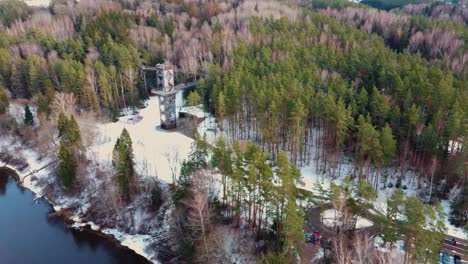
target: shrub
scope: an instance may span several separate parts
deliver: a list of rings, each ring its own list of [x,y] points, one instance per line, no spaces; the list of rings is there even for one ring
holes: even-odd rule
[[[160,187],[156,183],[156,186],[152,189],[151,194],[151,208],[154,210],[158,210],[162,204],[163,201],[162,196],[162,192]]]
[[[402,182],[401,178],[398,178],[398,179],[395,185],[395,188],[401,188]]]
[[[195,251],[195,248],[192,240],[188,238],[184,238],[181,242],[180,247],[180,252],[183,257],[188,260],[192,259],[194,255]]]

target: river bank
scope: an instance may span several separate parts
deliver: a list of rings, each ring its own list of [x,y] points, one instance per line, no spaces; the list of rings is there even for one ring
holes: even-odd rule
[[[121,263],[132,263],[145,264],[149,261],[126,247],[121,246],[119,242],[112,237],[107,236],[88,228],[77,229],[69,227],[72,221],[63,214],[57,214],[50,203],[44,199],[37,199],[34,193],[20,185],[19,177],[14,170],[6,168],[0,168],[0,206],[2,213],[0,220],[0,263],[43,263],[54,264],[67,263],[71,264],[92,263],[106,264]]]
[[[89,212],[97,198],[97,194],[98,184],[89,187],[79,193],[71,194],[64,193],[59,186],[52,170],[44,166],[53,163],[51,159],[41,156],[33,150],[24,146],[19,142],[9,135],[1,138],[0,146],[2,150],[10,150],[15,156],[15,162],[7,161],[4,157],[0,161],[0,168],[6,169],[14,173],[17,177],[18,183],[23,187],[31,191],[35,195],[35,199],[43,199],[53,206],[54,213],[65,218],[70,228],[81,230],[87,230],[95,233],[112,240],[117,245],[128,248],[144,258],[150,263],[159,263],[157,251],[158,238],[155,233],[161,234],[165,231],[155,229],[139,232],[117,225],[103,225],[99,223],[99,219],[95,219]],[[166,209],[164,213],[170,213]],[[22,159],[22,163],[17,161]]]

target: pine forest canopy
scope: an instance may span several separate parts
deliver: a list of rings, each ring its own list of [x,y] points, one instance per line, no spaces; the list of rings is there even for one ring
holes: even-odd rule
[[[208,78],[204,93],[208,94],[209,102],[215,102],[214,111],[222,114],[228,121],[229,130],[234,138],[240,140],[254,140],[266,148],[274,155],[280,150],[287,150],[296,164],[308,164],[310,155],[308,147],[314,133],[324,133],[325,137],[323,144],[336,158],[342,149],[356,153],[358,161],[367,164],[371,161],[378,167],[389,163],[395,153],[387,153],[386,159],[383,150],[393,135],[398,142],[400,158],[406,159],[408,154],[406,146],[410,144],[416,156],[421,156],[421,162],[434,156],[442,161],[439,172],[446,177],[458,175],[455,179],[463,175],[461,166],[457,169],[449,168],[448,151],[452,143],[466,136],[465,117],[467,81],[436,64],[432,65],[418,54],[413,55],[407,52],[397,53],[386,47],[382,39],[343,25],[332,19],[315,13],[308,13],[300,20],[291,22],[286,19],[255,19],[251,20],[252,43],[241,43],[232,56],[232,67],[220,76],[216,73]],[[386,136],[379,136],[385,126]]]

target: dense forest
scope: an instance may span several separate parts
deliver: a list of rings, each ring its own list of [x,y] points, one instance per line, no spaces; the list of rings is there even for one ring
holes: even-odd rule
[[[429,17],[433,19],[440,20],[450,20],[462,22],[466,24],[468,23],[468,11],[466,7],[468,1],[464,0],[461,0],[454,3],[438,2],[415,4],[406,5],[398,9],[397,11],[407,14],[423,16]]]
[[[446,180],[459,180],[463,175],[463,165],[456,161],[463,158],[462,149],[453,149],[454,144],[466,133],[463,123],[466,91],[466,82],[438,65],[431,65],[419,55],[411,55],[407,52],[397,53],[386,47],[381,39],[375,37],[367,38],[365,33],[344,27],[324,16],[311,14],[300,21],[291,24],[286,20],[252,20],[253,43],[242,45],[234,52],[234,62],[230,70],[224,73],[222,77],[212,76],[206,81],[213,84],[206,86],[207,99],[215,110],[221,123],[226,119],[226,130],[237,140],[254,140],[275,156],[282,149],[291,154],[292,161],[297,165],[309,164],[313,145],[324,163],[337,164],[342,152],[355,153],[360,177],[365,167],[369,177],[369,166],[371,162],[379,168],[392,165],[395,157],[400,157],[400,166],[403,174],[407,168],[407,161],[420,168],[423,176],[437,175]],[[425,169],[432,163],[437,164],[432,171]],[[395,144],[399,142],[397,155]]]
[[[390,10],[391,9],[400,7],[411,4],[418,4],[430,2],[432,1],[428,0],[430,1],[424,0],[361,0],[360,3],[374,7],[380,9]]]
[[[154,231],[170,215],[170,234],[157,247],[161,261],[184,263],[217,263],[234,262],[223,246],[228,227],[235,230],[238,245],[236,251],[246,262],[273,263],[291,263],[304,254],[304,233],[309,219],[323,217],[313,209],[335,209],[341,219],[330,228],[324,259],[333,263],[390,263],[401,260],[410,263],[434,262],[439,254],[440,241],[445,237],[444,213],[439,201],[448,199],[452,189],[460,190],[452,203],[451,223],[458,227],[467,227],[467,198],[466,146],[468,97],[468,31],[463,0],[455,5],[430,1],[397,1],[291,0],[287,1],[225,0],[198,1],[192,0],[101,0],[53,0],[49,7],[31,7],[18,0],[0,1],[0,128],[42,154],[54,157],[60,190],[71,197],[100,181],[105,191],[96,194],[96,203],[86,215],[96,218],[102,226],[123,225],[138,206],[151,213],[150,224],[133,233]],[[129,131],[123,127],[112,147],[109,171],[89,157],[94,135],[86,124],[116,121],[130,109],[143,108],[150,95],[139,72],[141,65],[152,65],[171,62],[176,68],[176,83],[197,79],[199,84],[186,101],[191,108],[203,103],[204,110],[215,117],[217,138],[211,143],[204,134],[192,133],[194,143],[186,161],[168,154],[167,160],[171,165],[172,183],[166,184],[139,174],[133,149],[142,142],[133,142]],[[405,242],[403,259],[392,259],[391,254],[374,250],[369,237],[358,234],[358,219],[371,219],[375,233],[381,234],[392,248],[400,239]],[[319,184],[306,190],[301,170],[310,166],[316,174],[330,182],[328,189]],[[9,115],[8,106],[20,102],[24,107],[24,120]],[[394,189],[383,210],[375,209],[379,194]],[[417,196],[406,195],[408,177],[417,182]],[[96,180],[86,177],[95,166]]]

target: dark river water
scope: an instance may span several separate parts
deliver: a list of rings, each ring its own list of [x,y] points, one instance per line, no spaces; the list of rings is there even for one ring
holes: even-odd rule
[[[120,247],[110,240],[89,231],[80,231],[69,228],[62,217],[49,216],[54,209],[44,200],[34,201],[34,194],[26,189],[19,187],[10,172],[0,169],[0,264],[90,264],[95,263],[99,264],[112,263],[147,263],[145,259],[128,249]]]

